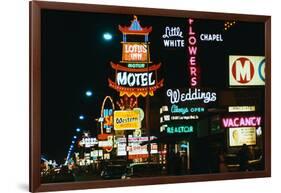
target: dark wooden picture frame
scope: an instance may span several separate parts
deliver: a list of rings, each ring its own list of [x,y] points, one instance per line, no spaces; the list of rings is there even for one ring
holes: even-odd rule
[[[130,186],[145,185],[190,182],[248,178],[271,177],[271,16],[246,15],[240,14],[218,13],[202,12],[145,8],[109,6],[85,4],[65,3],[32,1],[29,2],[30,14],[30,148],[30,183],[29,190],[32,192],[51,191],[70,190],[96,188]],[[265,104],[264,111],[264,124],[266,129],[264,131],[264,170],[257,171],[222,173],[199,174],[189,175],[134,178],[126,180],[111,180],[109,184],[108,181],[92,181],[56,183],[41,183],[40,179],[41,135],[41,118],[42,114],[41,109],[42,102],[41,89],[41,82],[42,64],[41,60],[42,40],[41,32],[42,28],[41,18],[42,10],[54,10],[80,12],[118,14],[140,15],[151,16],[157,16],[183,18],[205,19],[216,20],[252,22],[261,22],[264,24],[265,34],[264,39],[265,61],[266,65],[265,72],[266,76],[265,83],[265,91],[264,100]]]

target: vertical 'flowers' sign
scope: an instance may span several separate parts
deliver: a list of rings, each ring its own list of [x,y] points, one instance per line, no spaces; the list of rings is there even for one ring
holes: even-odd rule
[[[196,33],[194,32],[193,23],[194,25],[194,20],[190,18],[189,20],[188,18],[188,47],[187,45],[188,50],[187,51],[189,56],[188,61],[188,68],[189,82],[189,86],[193,87],[197,87],[199,84],[199,69],[197,61],[197,42]]]

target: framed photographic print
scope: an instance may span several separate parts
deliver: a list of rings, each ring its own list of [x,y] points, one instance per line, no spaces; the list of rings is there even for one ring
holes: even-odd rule
[[[156,184],[246,178],[269,177],[271,173],[271,50],[271,31],[270,16],[250,15],[142,8],[65,3],[30,1],[30,191],[34,192]]]

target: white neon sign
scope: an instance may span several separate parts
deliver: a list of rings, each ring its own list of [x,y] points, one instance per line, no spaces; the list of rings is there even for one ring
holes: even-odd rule
[[[204,103],[208,103],[216,101],[217,97],[215,92],[207,92],[201,91],[201,90],[196,88],[194,89],[189,88],[187,92],[183,92],[179,90],[181,89],[174,89],[176,90],[169,89],[167,90],[166,95],[169,97],[171,105],[172,104],[177,104],[175,103],[190,101],[203,100]]]

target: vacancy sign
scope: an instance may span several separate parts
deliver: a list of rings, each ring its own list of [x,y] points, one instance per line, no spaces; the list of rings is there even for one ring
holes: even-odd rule
[[[265,85],[265,57],[263,56],[246,56],[230,55],[229,58],[229,82],[230,86],[254,86]]]

